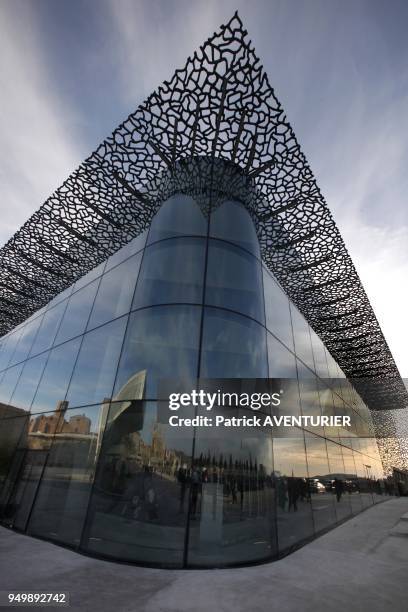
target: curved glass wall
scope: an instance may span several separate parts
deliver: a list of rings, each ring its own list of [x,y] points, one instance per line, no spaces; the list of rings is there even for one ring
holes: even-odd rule
[[[133,562],[170,567],[209,567],[234,565],[273,559],[383,498],[382,469],[369,414],[327,350],[262,262],[255,227],[244,203],[228,199],[218,201],[210,214],[190,196],[173,195],[159,208],[148,232],[144,232],[0,340],[0,513],[3,524],[94,554]],[[273,436],[270,429],[178,429],[159,423],[158,381],[167,377],[194,381],[198,378],[250,378],[287,377],[299,382],[291,389],[294,414],[353,414],[352,428],[295,429],[290,437]],[[343,378],[344,384],[333,385],[327,377]]]

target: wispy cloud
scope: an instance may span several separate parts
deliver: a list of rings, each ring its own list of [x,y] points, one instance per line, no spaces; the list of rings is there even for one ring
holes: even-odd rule
[[[119,72],[122,83],[121,94],[131,106],[136,100],[149,95],[163,80],[171,77],[175,69],[184,65],[187,56],[191,55],[220,24],[231,17],[233,13],[228,7],[222,8],[222,3],[206,2],[193,2],[182,0],[176,2],[135,2],[131,0],[108,0],[106,6],[110,15],[112,48],[116,56],[116,68]]]
[[[0,10],[0,38],[1,42],[0,65],[0,88],[2,92],[0,120],[1,145],[0,150],[0,170],[2,223],[0,233],[0,242],[4,243],[44,201],[75,167],[79,159],[77,148],[78,135],[73,134],[73,127],[76,123],[73,109],[65,105],[63,100],[56,96],[47,72],[47,50],[42,47],[36,28],[35,3],[2,3]]]

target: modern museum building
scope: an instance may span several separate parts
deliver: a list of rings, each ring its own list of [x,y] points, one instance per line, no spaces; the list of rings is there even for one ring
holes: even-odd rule
[[[375,435],[393,427],[382,418],[382,411],[406,407],[406,392],[391,354],[344,244],[291,128],[252,49],[237,14],[188,60],[186,66],[148,98],[66,181],[0,251],[0,524],[98,557],[169,568],[234,566],[276,559],[373,504],[386,500],[391,490],[389,475],[398,458],[387,461]],[[290,405],[293,415],[349,415],[351,426],[294,428],[287,434],[275,434],[272,428],[231,428],[173,427],[161,417],[161,381],[197,380],[236,379],[246,382],[269,379],[292,380]],[[194,416],[194,409],[186,407],[182,415]]]

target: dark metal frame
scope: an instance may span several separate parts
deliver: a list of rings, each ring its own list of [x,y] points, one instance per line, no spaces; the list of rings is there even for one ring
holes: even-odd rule
[[[205,157],[212,168],[217,158],[234,163],[251,186],[250,208],[256,223],[264,261],[325,344],[348,377],[352,377],[370,407],[376,409],[405,407],[408,403],[408,396],[389,348],[339,232],[291,127],[260,63],[239,17],[236,13],[232,19],[202,45],[170,81],[166,81],[99,146],[0,250],[0,333],[6,333],[146,228],[164,196],[177,189],[176,166],[188,165],[191,194],[201,177],[199,165],[194,169],[190,162],[198,157]]]

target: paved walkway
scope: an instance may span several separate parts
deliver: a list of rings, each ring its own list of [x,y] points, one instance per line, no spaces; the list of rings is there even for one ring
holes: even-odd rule
[[[408,521],[401,518],[408,510],[408,498],[394,498],[368,510],[280,561],[254,567],[225,570],[158,570],[100,561],[0,528],[0,589],[18,590],[71,591],[71,610],[112,612],[298,612],[408,612]]]

